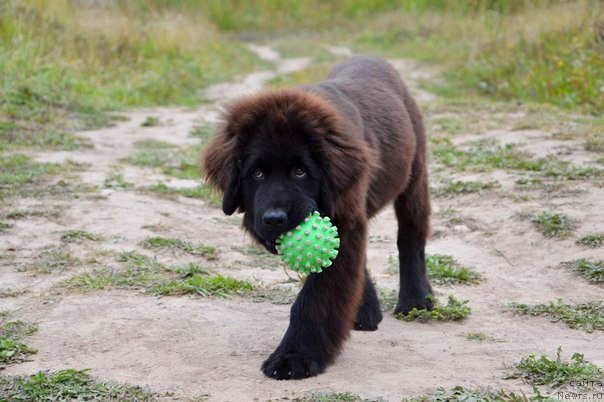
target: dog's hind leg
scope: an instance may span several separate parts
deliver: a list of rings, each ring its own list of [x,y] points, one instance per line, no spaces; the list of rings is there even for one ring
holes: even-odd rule
[[[397,242],[399,253],[400,275],[400,286],[398,302],[394,313],[408,313],[412,308],[423,309],[431,309],[433,304],[429,297],[433,293],[426,274],[425,257],[425,245],[429,231],[430,204],[429,199],[427,174],[425,164],[416,160],[414,174],[407,189],[395,199],[394,206],[398,222],[398,231]]]
[[[363,292],[363,298],[358,312],[357,313],[354,325],[354,330],[367,331],[374,331],[378,329],[378,324],[381,322],[383,318],[376,290],[368,271],[365,266],[365,276]]]

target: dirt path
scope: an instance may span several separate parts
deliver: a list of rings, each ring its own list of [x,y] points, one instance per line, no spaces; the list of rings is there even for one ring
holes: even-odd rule
[[[166,236],[213,245],[221,251],[215,272],[270,285],[283,284],[288,279],[275,261],[271,267],[255,265],[255,258],[231,247],[251,243],[240,229],[238,219],[229,218],[203,201],[188,198],[166,199],[131,189],[104,188],[103,183],[116,170],[137,187],[163,182],[178,189],[197,183],[162,175],[159,171],[122,164],[137,142],[157,139],[183,148],[199,142],[189,134],[194,126],[215,123],[221,103],[232,97],[262,88],[275,74],[303,69],[311,59],[283,59],[272,48],[255,46],[250,49],[275,65],[274,71],[258,72],[234,82],[209,87],[204,94],[213,102],[194,109],[159,108],[126,112],[127,119],[110,128],[78,133],[93,143],[90,149],[35,154],[38,162],[72,161],[85,164],[77,176],[83,184],[100,186],[99,192],[76,199],[20,199],[12,205],[13,210],[57,210],[55,218],[33,217],[16,221],[10,233],[0,234],[0,249],[11,250],[11,259],[0,260],[0,282],[3,288],[27,288],[29,292],[19,297],[0,299],[1,309],[18,310],[18,317],[38,324],[39,330],[27,343],[40,351],[30,362],[8,367],[5,374],[32,373],[39,369],[88,368],[99,378],[149,386],[152,390],[173,392],[176,399],[208,394],[210,400],[225,401],[263,400],[305,395],[309,391],[352,392],[366,398],[382,397],[392,401],[455,385],[531,390],[519,381],[504,379],[508,367],[530,353],[554,355],[558,346],[562,346],[564,358],[579,350],[588,360],[604,366],[603,332],[589,334],[543,318],[516,317],[505,309],[507,302],[547,302],[560,298],[572,303],[602,299],[602,288],[591,284],[567,270],[557,269],[558,263],[582,257],[602,258],[602,249],[587,249],[575,244],[576,239],[548,240],[518,215],[552,208],[567,213],[577,224],[577,237],[604,228],[604,188],[580,182],[570,196],[545,198],[538,194],[525,202],[515,202],[508,196],[514,189],[515,173],[500,171],[489,174],[438,173],[433,177],[472,180],[498,180],[503,187],[490,191],[434,200],[434,235],[427,252],[452,255],[461,263],[475,268],[485,279],[477,286],[436,286],[437,293],[469,300],[473,315],[461,323],[405,323],[387,314],[378,332],[354,332],[337,362],[319,377],[293,382],[278,382],[264,378],[259,368],[264,358],[274,349],[287,326],[289,306],[254,302],[247,299],[206,299],[199,297],[155,297],[131,290],[65,294],[48,292],[53,284],[78,272],[90,271],[98,266],[87,262],[63,272],[35,276],[14,268],[25,267],[46,248],[59,245],[62,232],[71,229],[85,230],[103,237],[104,241],[71,245],[71,253],[84,262],[107,251],[134,250],[147,253],[138,243],[156,233],[147,225],[160,224]],[[397,289],[398,276],[388,270],[388,257],[396,255],[396,228],[390,208],[372,220],[368,264],[380,288]],[[505,126],[484,135],[503,143],[522,141],[526,149],[538,155],[558,152],[560,146],[570,147],[565,156],[579,163],[591,161],[572,140],[554,144],[549,133],[535,131],[517,132]],[[434,95],[420,90],[415,81],[426,77],[422,67],[409,61],[393,62],[424,105],[436,100]],[[159,252],[158,257],[165,262],[196,261],[194,258]],[[495,341],[470,342],[467,333],[482,332]],[[453,210],[464,219],[452,226],[444,216],[445,210]],[[158,117],[160,124],[151,128],[140,126],[148,115]],[[455,140],[460,146],[477,138],[468,134]],[[331,48],[334,53],[343,54],[347,49]]]

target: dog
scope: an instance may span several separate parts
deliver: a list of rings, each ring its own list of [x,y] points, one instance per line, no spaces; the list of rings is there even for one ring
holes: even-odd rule
[[[206,181],[223,194],[222,208],[225,214],[243,213],[243,228],[259,243],[271,252],[276,254],[276,238],[297,225],[314,210],[329,217],[339,230],[341,242],[339,255],[325,272],[309,275],[291,308],[289,327],[277,348],[261,366],[265,375],[280,380],[305,378],[320,374],[335,360],[351,330],[375,331],[383,318],[376,291],[366,267],[367,226],[370,219],[392,201],[398,222],[397,242],[400,265],[400,289],[395,313],[405,313],[414,308],[431,310],[431,286],[426,275],[424,250],[429,228],[430,206],[427,169],[425,132],[421,113],[395,69],[383,59],[366,56],[356,56],[336,66],[323,82],[291,88],[268,90],[237,100],[226,108],[222,116],[222,122],[202,157]]]

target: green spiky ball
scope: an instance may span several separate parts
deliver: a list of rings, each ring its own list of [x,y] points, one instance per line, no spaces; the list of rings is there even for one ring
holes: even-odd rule
[[[277,240],[277,250],[280,255],[281,260],[285,262],[292,270],[306,274],[322,272],[322,269],[330,266],[338,254],[338,248],[340,244],[337,228],[331,224],[329,217],[321,217],[319,213],[315,211],[311,214],[299,225],[295,229],[282,234]]]

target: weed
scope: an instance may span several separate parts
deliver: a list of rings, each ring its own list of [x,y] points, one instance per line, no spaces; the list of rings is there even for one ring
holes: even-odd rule
[[[577,239],[577,244],[586,246],[590,248],[596,248],[602,246],[603,243],[604,245],[604,233],[595,233],[593,234],[589,234],[585,236],[578,240]]]
[[[6,298],[17,297],[29,292],[28,291],[27,289],[20,289],[18,288],[14,289],[6,288],[4,289],[0,289],[0,298]]]
[[[133,187],[132,183],[126,181],[121,173],[111,173],[104,181],[104,187],[114,189],[127,189]]]
[[[459,265],[451,256],[439,254],[426,255],[426,267],[429,279],[433,282],[439,284],[476,284],[480,282],[481,278],[477,272],[467,267]]]
[[[471,308],[467,305],[468,301],[460,301],[451,294],[448,299],[448,303],[444,305],[439,304],[437,299],[432,298],[434,305],[433,310],[429,310],[413,308],[411,311],[406,314],[397,314],[396,318],[406,321],[455,321],[464,319],[469,316],[471,312]]]
[[[152,116],[147,116],[143,122],[141,123],[141,127],[151,127],[158,126],[160,123],[160,121],[158,117]]]
[[[31,335],[37,331],[37,327],[35,325],[21,321],[7,321],[4,317],[0,321],[0,369],[7,365],[25,361],[28,356],[37,352],[21,342],[24,338]]]
[[[211,207],[220,207],[223,198],[217,193],[204,184],[191,188],[178,188],[170,187],[163,183],[159,183],[154,185],[143,188],[143,190],[167,196],[179,195],[188,198],[200,199],[207,202]]]
[[[491,337],[481,332],[473,332],[475,333],[470,333],[466,334],[466,339],[472,341],[477,342],[481,342],[494,341],[494,338]]]
[[[90,369],[82,370],[67,369],[54,372],[41,372],[28,376],[0,377],[0,393],[5,396],[7,401],[44,401],[67,400],[122,401],[126,400],[133,401],[155,401],[157,395],[146,389],[137,386],[125,385],[108,382],[99,382],[90,375]]]
[[[584,258],[581,259],[562,263],[561,266],[567,268],[571,269],[589,281],[595,284],[604,284],[604,260],[591,260]]]
[[[530,355],[522,358],[520,362],[515,366],[515,370],[508,378],[520,378],[533,385],[547,385],[553,387],[560,387],[568,384],[572,380],[578,380],[583,382],[603,380],[604,376],[603,369],[594,364],[584,360],[584,355],[577,353],[573,354],[570,361],[562,361],[560,356],[562,348],[558,347],[557,356],[555,360],[550,359],[544,355],[538,358],[534,355]]]
[[[13,227],[13,225],[12,224],[0,221],[0,234],[5,232],[9,229]]]
[[[531,220],[541,231],[545,237],[550,238],[554,237],[565,238],[572,235],[573,226],[569,218],[565,215],[560,213],[556,213],[548,211],[544,211],[538,215],[533,216]]]
[[[472,181],[450,181],[446,186],[433,189],[431,193],[436,196],[456,195],[473,193],[482,192],[483,190],[501,187],[501,184],[495,181],[485,183]]]
[[[43,251],[36,262],[32,264],[30,269],[35,273],[40,274],[50,274],[50,273],[63,271],[80,264],[80,260],[72,256],[68,249],[61,247],[52,247]]]
[[[227,297],[235,294],[240,295],[252,292],[255,286],[247,282],[218,275],[207,277],[199,274],[195,274],[182,280],[170,281],[159,285],[154,288],[154,293],[161,295],[181,295],[185,294],[196,293],[206,297]]]
[[[518,303],[513,303],[509,305],[515,312],[535,316],[546,316],[551,317],[553,322],[561,321],[567,324],[570,328],[581,329],[587,332],[592,332],[598,330],[604,330],[604,302],[593,302],[574,305],[566,304],[560,300],[546,304],[542,304],[530,305]]]
[[[4,156],[0,157],[0,200],[13,196],[26,196],[38,191],[42,190],[38,188],[42,185],[45,180],[61,171],[61,166],[56,164],[43,164],[31,161],[26,155],[16,155]]]
[[[202,144],[208,140],[212,135],[214,131],[214,126],[212,125],[200,125],[198,126],[194,126],[191,131],[189,135],[196,138],[200,139],[200,140]]]
[[[396,290],[379,287],[377,290],[378,297],[382,311],[389,311],[393,310],[396,306],[398,302],[398,291]]]
[[[97,241],[101,240],[101,237],[86,231],[80,230],[68,230],[62,234],[61,239],[64,243],[79,243],[85,240],[93,241]]]
[[[439,388],[430,395],[418,397],[410,399],[403,399],[404,402],[480,402],[489,402],[493,401],[504,402],[527,402],[531,401],[550,402],[547,398],[542,397],[537,389],[537,393],[541,399],[528,399],[524,394],[520,395],[504,390],[495,390],[490,388],[478,389],[467,389],[462,386],[456,386],[450,389]]]
[[[216,260],[218,257],[218,251],[215,247],[206,245],[200,243],[196,244],[177,239],[160,237],[149,237],[140,243],[144,248],[153,249],[162,249],[166,248],[171,249],[177,249],[193,255],[201,256],[208,260]]]
[[[132,164],[139,166],[155,168],[160,169],[163,174],[176,177],[183,179],[198,179],[200,175],[197,162],[201,147],[197,146],[181,149],[166,142],[151,140],[146,140],[135,144],[136,150],[126,161]]]

